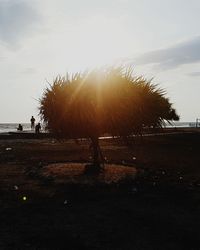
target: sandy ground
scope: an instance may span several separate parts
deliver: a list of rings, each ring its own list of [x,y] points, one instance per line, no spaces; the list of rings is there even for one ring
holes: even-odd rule
[[[0,138],[0,249],[153,249],[200,249],[200,163],[199,149],[200,143],[200,133],[187,133],[144,138],[128,146],[117,140],[101,140],[101,147],[107,163],[105,177],[82,175],[85,164],[91,160],[88,141],[83,141],[78,143],[71,140],[60,143],[53,139],[24,139]],[[137,172],[133,179],[123,175],[126,168],[132,174]],[[115,181],[120,176],[124,180]],[[110,170],[110,166],[114,167],[114,172]]]

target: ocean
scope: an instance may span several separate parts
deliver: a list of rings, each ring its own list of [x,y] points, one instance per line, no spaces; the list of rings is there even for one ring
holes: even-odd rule
[[[15,123],[0,123],[0,133],[6,133],[10,132],[17,131],[17,128],[19,124]],[[196,123],[194,122],[175,122],[171,125],[166,125],[166,127],[183,127],[181,128],[186,127],[186,128],[189,127],[196,127]],[[30,123],[22,123],[23,129],[23,130],[28,131],[26,130],[31,130],[31,127]],[[198,123],[198,127],[200,127],[200,123]]]
[[[16,123],[0,123],[0,133],[6,133],[10,132],[17,131],[18,125],[20,124]],[[29,123],[21,123],[22,127],[23,125],[23,130],[31,130],[31,124]]]

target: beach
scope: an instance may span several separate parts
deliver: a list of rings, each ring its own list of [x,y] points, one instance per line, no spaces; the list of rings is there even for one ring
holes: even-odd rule
[[[37,137],[25,138],[14,135],[0,136],[0,214],[1,232],[0,249],[153,249],[199,249],[200,241],[200,217],[199,213],[200,203],[200,178],[199,157],[200,135],[199,130],[182,130],[170,134],[144,137],[136,140],[128,146],[122,141],[118,139],[104,139],[100,141],[102,151],[108,165],[113,164],[123,167],[132,167],[136,172],[134,179],[126,179],[119,183],[82,183],[61,179],[58,172],[53,174],[48,168],[51,164],[86,164],[91,161],[91,154],[89,148],[89,142],[85,140],[80,141],[68,140],[60,142],[50,137],[43,138]]]

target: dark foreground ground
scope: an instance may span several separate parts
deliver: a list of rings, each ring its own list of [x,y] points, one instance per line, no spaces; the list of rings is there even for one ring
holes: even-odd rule
[[[167,135],[163,136],[147,137],[129,147],[114,140],[103,140],[101,144],[104,155],[109,163],[133,166],[137,168],[138,173],[134,181],[127,180],[119,184],[101,185],[97,183],[96,185],[67,183],[56,183],[56,177],[45,177],[40,174],[49,163],[64,162],[88,162],[90,158],[90,153],[88,149],[88,144],[85,140],[79,145],[73,141],[67,141],[63,143],[59,143],[52,139],[11,139],[0,138],[0,249],[140,249],[163,250],[167,249],[200,250],[200,133],[188,133]]]

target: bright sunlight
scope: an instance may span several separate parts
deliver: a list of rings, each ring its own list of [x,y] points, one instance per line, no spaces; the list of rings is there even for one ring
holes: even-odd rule
[[[121,57],[127,54],[128,56],[129,46],[125,46],[124,42],[124,38],[127,37],[126,30],[122,34],[118,32],[119,27],[114,20],[103,17],[94,17],[78,25],[77,25],[75,33],[73,38],[71,42],[76,49],[76,53],[75,57],[77,57],[80,59],[77,61],[76,59],[76,69],[77,67],[77,62],[80,68],[85,68],[86,66],[89,68],[99,67],[103,65],[113,64]],[[74,61],[74,54],[70,56],[72,56]]]

